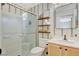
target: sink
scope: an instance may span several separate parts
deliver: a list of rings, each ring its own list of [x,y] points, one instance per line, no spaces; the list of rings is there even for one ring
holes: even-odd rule
[[[68,40],[75,43],[73,44],[78,44],[79,46],[79,40]]]
[[[50,40],[47,42],[54,43],[55,43],[68,46],[73,47],[79,48],[79,40],[75,39],[71,39],[63,40],[64,39],[58,40],[60,39],[57,40],[53,39],[55,40]]]
[[[58,42],[62,43],[69,44],[79,45],[79,40],[58,40]]]
[[[75,43],[73,41],[67,40],[58,40],[58,42],[67,43]]]

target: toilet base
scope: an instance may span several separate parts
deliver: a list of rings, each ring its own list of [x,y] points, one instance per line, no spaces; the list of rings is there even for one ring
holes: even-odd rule
[[[31,52],[31,56],[42,56],[43,52],[44,52],[44,48],[38,47],[36,47],[32,49]]]

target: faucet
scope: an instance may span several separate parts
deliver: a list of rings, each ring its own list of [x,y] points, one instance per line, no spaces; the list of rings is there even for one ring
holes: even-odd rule
[[[75,37],[77,37],[77,34],[75,34]]]
[[[64,40],[67,40],[66,35],[64,35]]]

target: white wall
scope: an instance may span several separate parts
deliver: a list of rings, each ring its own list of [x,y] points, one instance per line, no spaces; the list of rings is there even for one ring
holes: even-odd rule
[[[38,18],[41,14],[42,16],[42,11],[44,15],[43,15],[44,17],[49,16],[50,17],[49,22],[50,20],[51,26],[49,28],[49,33],[51,30],[51,33],[49,34],[49,38],[52,38],[53,37],[52,33],[53,34],[52,30],[54,30],[52,24],[53,26],[53,20],[54,22],[53,18],[54,19],[53,15],[54,9],[54,5],[51,3],[41,3],[36,6],[28,10],[28,11],[33,13],[37,15],[38,15],[37,18],[38,25],[41,25],[42,23],[42,21],[38,21]],[[37,34],[40,35],[37,37],[41,38],[42,38],[42,37],[42,33]],[[46,38],[48,37],[48,34],[44,34],[44,36],[43,37]],[[42,28],[39,28],[40,31]],[[50,11],[48,11],[49,8]],[[46,27],[43,28],[46,29]],[[51,7],[51,11],[50,9]],[[38,29],[38,27],[36,28]],[[47,7],[48,6],[50,7]],[[42,10],[42,8],[43,8],[43,9]],[[38,31],[39,30],[37,30],[37,31]]]
[[[51,23],[50,30],[52,32],[50,33],[50,39],[52,39],[54,36],[62,36],[62,30],[61,29],[56,29],[56,28],[54,28],[54,10],[56,7],[60,7],[60,6],[66,5],[66,4],[69,4],[69,3],[59,3],[55,5],[53,4],[51,6],[53,7],[50,7],[50,23]],[[36,11],[35,14],[37,14],[39,17],[38,12],[40,12],[40,15],[42,12],[41,4],[39,4],[40,7],[39,7],[39,10],[38,10],[38,6],[35,6],[34,8],[32,8],[33,9],[35,8],[35,10]],[[66,34],[67,36],[71,36],[71,29],[65,29],[63,30],[63,35]],[[75,29],[73,29],[73,36],[76,34],[79,36],[79,24],[78,24],[78,28]],[[78,4],[78,10],[79,10],[79,4]],[[79,23],[79,17],[78,17],[78,23]],[[43,12],[46,13],[46,11]],[[40,37],[41,37],[41,34],[40,34]],[[30,8],[29,10],[31,10]],[[47,14],[45,14],[46,16]],[[78,14],[79,14],[79,11]],[[34,12],[32,11],[34,13]],[[79,15],[78,15],[79,16]],[[41,23],[41,22],[40,23]]]
[[[66,34],[67,36],[71,36],[71,29],[64,29],[63,31],[63,35]],[[76,33],[79,37],[79,25],[79,24],[78,25],[78,28],[74,29],[73,28],[73,33],[72,33],[74,37]],[[56,29],[55,33],[58,33],[56,34],[63,36],[62,35],[62,31],[61,33],[62,30],[59,31],[59,29]],[[60,4],[55,7],[59,6],[63,6],[65,4]],[[78,5],[78,10],[79,10],[79,3]],[[79,23],[79,18],[78,18],[78,22]],[[78,14],[78,15],[79,16],[79,11]],[[61,34],[59,34],[59,33],[60,33]]]

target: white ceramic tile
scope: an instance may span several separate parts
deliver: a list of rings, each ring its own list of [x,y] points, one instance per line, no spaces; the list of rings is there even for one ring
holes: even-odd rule
[[[15,14],[15,7],[11,6],[10,7],[10,13]]]
[[[4,9],[1,11],[5,12],[9,12],[9,5],[7,4],[5,4],[2,9]]]
[[[70,36],[71,36],[71,29],[64,29],[63,31],[63,35],[67,34],[65,35]]]

